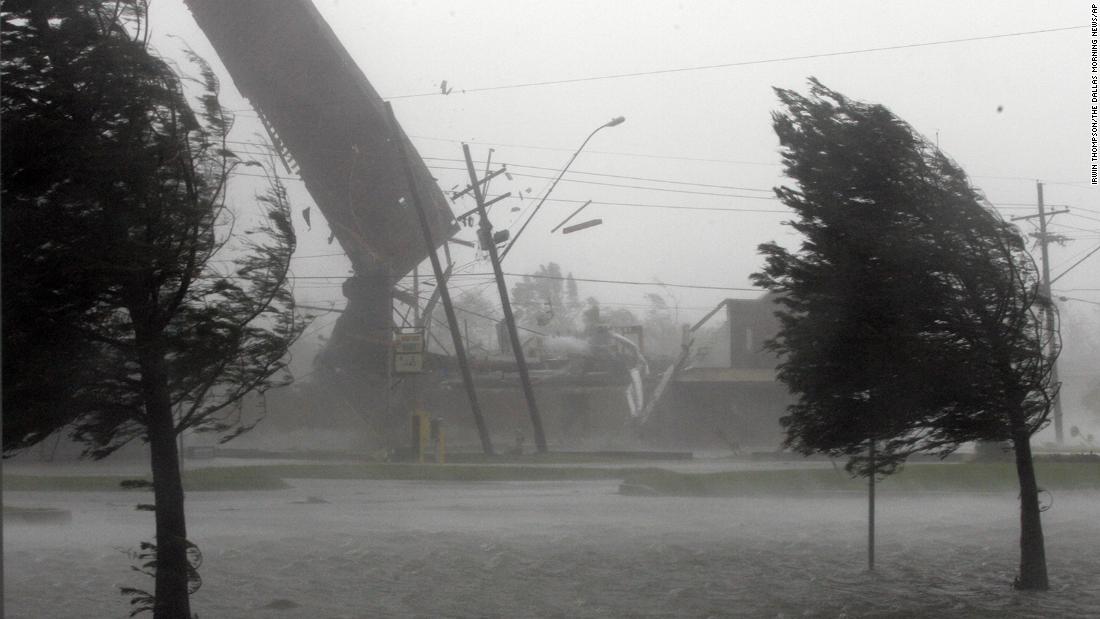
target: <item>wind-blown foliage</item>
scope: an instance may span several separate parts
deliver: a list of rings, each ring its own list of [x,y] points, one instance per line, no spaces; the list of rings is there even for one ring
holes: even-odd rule
[[[820,452],[849,458],[849,470],[869,474],[864,453],[871,439],[878,445],[877,469],[888,473],[917,451],[946,455],[970,440],[1011,441],[1030,471],[1029,437],[1046,423],[1056,386],[1051,381],[1051,366],[1059,348],[1046,326],[1046,313],[1055,310],[1041,295],[1037,270],[1017,229],[997,215],[954,162],[883,106],[852,101],[812,80],[809,97],[777,88],[783,110],[772,115],[787,174],[798,187],[779,187],[775,193],[798,216],[790,225],[804,237],[796,253],[770,242],[759,247],[767,259],[763,271],[754,275],[754,282],[778,294],[780,332],[767,346],[780,355],[779,377],[798,398],[782,421],[787,432],[786,445],[802,453]],[[1022,498],[1031,503],[1033,491],[1025,487],[1026,471],[1021,470]]]
[[[135,377],[138,327],[163,333],[177,427],[224,431],[237,426],[234,407],[245,393],[285,383],[285,345],[301,328],[288,287],[289,259],[295,244],[285,191],[276,177],[258,201],[260,209],[243,235],[232,231],[236,222],[225,201],[226,183],[237,165],[248,165],[225,147],[232,120],[218,105],[216,76],[198,56],[190,57],[200,73],[200,114],[192,113],[183,84],[172,65],[149,53],[142,38],[145,8],[138,2],[5,2],[3,53],[3,232],[5,383],[4,451],[8,454],[35,443],[65,424],[100,457],[144,433],[142,402]]]
[[[198,79],[181,78],[175,66],[150,51],[145,40],[145,3],[141,0],[19,0],[6,2],[0,12],[3,25],[2,53],[3,234],[4,454],[8,456],[64,428],[95,457],[103,457],[139,436],[150,444],[156,522],[155,593],[144,598],[157,617],[189,617],[188,583],[199,582],[189,562],[176,434],[187,428],[234,434],[245,429],[237,405],[246,394],[288,383],[287,350],[305,324],[295,311],[288,283],[289,261],[295,246],[285,189],[274,176],[257,200],[258,212],[232,213],[226,199],[227,184],[237,166],[249,165],[226,147],[233,119],[218,104],[218,83],[210,67],[192,53],[187,60],[198,70]]]
[[[1051,398],[1050,359],[1039,352],[1048,334],[1041,314],[1051,307],[1040,299],[1036,268],[1016,227],[1002,220],[969,183],[963,171],[884,107],[853,102],[815,82],[810,99],[786,90],[777,91],[788,112],[774,115],[788,175],[798,182],[798,188],[780,187],[776,195],[800,217],[789,225],[806,237],[797,254],[771,243],[760,246],[768,261],[754,281],[780,294],[782,332],[768,347],[781,355],[780,378],[802,397],[785,419],[789,445],[801,451],[822,450],[835,455],[857,455],[870,436],[882,440],[879,465],[895,464],[917,450],[946,454],[969,440],[1010,440],[1012,410],[1024,413],[1029,434],[1045,423]]]

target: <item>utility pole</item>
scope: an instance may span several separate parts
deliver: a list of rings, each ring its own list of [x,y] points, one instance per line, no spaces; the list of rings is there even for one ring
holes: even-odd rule
[[[436,282],[436,286],[442,299],[458,362],[484,453],[492,456],[494,452],[489,434],[478,401],[454,309],[452,305],[443,270],[437,255],[430,228],[403,145],[399,128],[390,103],[385,103],[391,126],[391,138],[398,153],[407,182],[411,199],[415,208],[427,247]],[[418,304],[419,299],[413,301]]]
[[[1054,339],[1055,322],[1054,313],[1055,301],[1052,294],[1048,249],[1049,239],[1047,232],[1043,190],[1043,184],[1037,181],[1037,199],[1040,229],[1042,261],[1042,274],[1043,288],[1048,301],[1051,305],[1051,310],[1047,312],[1047,327],[1052,339],[1050,345],[1053,352],[1055,344]],[[1057,444],[1064,443],[1063,431],[1063,423],[1060,382],[1058,373],[1057,357],[1052,359],[1051,380],[1058,388],[1054,400],[1054,424]],[[1058,213],[1052,211],[1051,216]]]
[[[1047,328],[1051,338],[1050,347],[1053,354],[1055,345],[1054,299],[1052,294],[1049,262],[1048,245],[1051,239],[1047,232],[1047,225],[1048,217],[1068,212],[1068,209],[1046,213],[1044,202],[1043,186],[1042,182],[1037,181],[1037,200],[1038,214],[1011,218],[1013,221],[1038,218],[1039,233],[1036,237],[1040,245],[1042,266],[1041,275],[1042,293],[1052,308],[1046,313],[1047,319]],[[1060,390],[1055,395],[1053,417],[1057,444],[1064,443],[1062,408]],[[1057,363],[1057,357],[1052,359],[1051,374],[1052,383],[1057,386],[1059,382]]]
[[[482,181],[477,178],[468,144],[463,144],[464,155],[473,193],[475,198],[480,219],[479,230],[482,241],[486,246],[492,264],[502,306],[505,323],[509,333],[510,340],[533,427],[536,448],[539,453],[547,453],[547,446],[540,414],[538,410],[525,359],[511,307],[510,302],[489,220],[486,213],[486,206],[481,187]]]
[[[419,265],[415,265],[413,272],[413,299],[414,297],[413,314],[414,318],[413,323],[416,327],[423,327],[419,303],[420,299],[419,292]]]

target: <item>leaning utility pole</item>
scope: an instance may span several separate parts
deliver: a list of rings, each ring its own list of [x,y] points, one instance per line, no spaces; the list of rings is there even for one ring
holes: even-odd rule
[[[399,152],[401,164],[407,180],[410,196],[417,213],[436,281],[436,286],[442,299],[458,362],[484,453],[490,456],[494,453],[490,438],[478,401],[457,320],[447,287],[445,275],[441,266],[431,234],[430,226],[417,189],[413,174],[403,147],[398,125],[390,103],[386,101],[385,105],[390,122],[391,137]],[[419,299],[414,299],[414,303],[419,303]]]
[[[492,232],[492,227],[486,213],[486,205],[481,188],[482,181],[477,178],[468,144],[462,144],[468,172],[480,219],[479,228],[480,238],[486,246],[493,268],[502,306],[505,321],[532,423],[537,451],[541,453],[547,453],[547,445],[526,362],[511,307],[509,298]]]
[[[1050,346],[1053,354],[1056,345],[1054,341],[1055,334],[1054,299],[1052,294],[1049,262],[1048,245],[1051,239],[1047,232],[1047,225],[1048,217],[1068,212],[1068,209],[1046,213],[1045,208],[1042,182],[1037,181],[1037,198],[1038,214],[1011,218],[1013,221],[1038,218],[1039,231],[1037,236],[1040,246],[1042,266],[1041,277],[1042,293],[1052,308],[1047,313],[1047,329],[1050,334],[1051,340]],[[1053,418],[1057,443],[1061,445],[1064,441],[1063,434],[1063,421],[1060,389],[1055,393]],[[1059,381],[1057,362],[1057,357],[1053,357],[1051,364],[1051,379],[1053,384],[1059,386]]]

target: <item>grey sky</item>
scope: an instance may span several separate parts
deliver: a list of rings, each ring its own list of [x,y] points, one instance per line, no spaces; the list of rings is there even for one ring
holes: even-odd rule
[[[1100,208],[1096,189],[1088,184],[1089,2],[765,2],[427,1],[415,2],[316,0],[317,5],[381,96],[393,101],[397,116],[445,190],[466,182],[460,143],[466,140],[482,163],[492,147],[494,164],[508,163],[515,179],[494,181],[491,192],[541,192],[579,144],[595,128],[614,116],[625,115],[626,124],[600,131],[572,167],[563,181],[506,261],[506,272],[524,273],[553,260],[578,277],[743,288],[760,263],[755,246],[767,240],[794,240],[780,223],[787,218],[780,205],[767,190],[782,181],[769,114],[777,105],[771,86],[805,89],[808,75],[853,98],[885,104],[956,159],[1007,217],[1034,213],[1035,179],[1046,181],[1046,203],[1071,207],[1073,214],[1057,216],[1053,230],[1078,239],[1050,251],[1055,275],[1100,243]],[[317,209],[311,231],[299,217],[298,297],[304,302],[342,302],[338,284],[348,265],[338,257],[314,257],[338,252]],[[158,47],[169,56],[180,44],[164,36],[178,34],[217,67],[217,59],[179,0],[154,0],[152,22]],[[1062,307],[1068,324],[1095,317],[1100,299],[1100,253],[1057,282],[1055,289],[1075,299]],[[756,296],[747,291],[670,288],[690,321],[725,296]],[[645,291],[662,291],[656,286],[582,284],[580,292],[609,304],[639,305]],[[816,55],[820,57],[537,86],[481,90],[503,86]],[[602,217],[604,225],[566,236],[548,231],[584,200],[613,204],[592,204],[577,220]],[[494,208],[494,225],[515,229],[534,201],[509,200]],[[1063,28],[1079,29],[844,55],[826,55],[841,52]],[[489,273],[488,262],[463,249],[454,254],[464,273]],[[253,114],[241,112],[236,139],[253,142],[260,129]],[[230,108],[248,109],[226,76],[223,95]],[[290,182],[300,209],[310,203],[299,183]],[[485,276],[459,275],[456,286],[490,281]],[[453,90],[450,95],[406,96],[437,92],[443,79]],[[675,184],[602,176],[598,174],[679,181]],[[639,189],[592,182],[664,189]]]

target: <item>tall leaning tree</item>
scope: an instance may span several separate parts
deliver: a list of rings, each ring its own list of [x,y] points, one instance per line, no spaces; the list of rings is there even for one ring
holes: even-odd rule
[[[295,311],[287,274],[295,242],[285,190],[273,177],[250,206],[230,210],[226,187],[242,160],[225,146],[232,122],[218,102],[217,80],[200,58],[189,56],[197,76],[182,77],[175,65],[157,56],[147,45],[146,8],[142,0],[8,0],[2,5],[2,147],[3,391],[4,455],[10,456],[61,430],[85,444],[91,457],[103,457],[136,438],[149,443],[156,528],[153,550],[154,593],[137,596],[136,607],[149,607],[157,618],[191,617],[188,588],[198,581],[187,554],[195,549],[188,540],[176,437],[184,430],[213,431],[228,439],[250,425],[240,407],[243,397],[288,382],[287,351],[305,324]]]
[[[780,356],[779,376],[797,398],[783,419],[788,447],[803,453],[821,452],[848,459],[849,471],[869,475],[868,446],[876,445],[878,472],[890,473],[916,451],[945,456],[969,441],[1006,441],[1014,448],[1021,506],[1020,571],[1015,585],[1022,589],[1046,589],[1048,584],[1037,484],[1030,445],[1031,436],[1046,424],[1057,385],[1052,383],[1051,368],[1058,349],[1057,334],[1046,329],[1046,313],[1055,309],[1041,294],[1037,270],[1017,229],[999,217],[956,164],[884,106],[853,101],[811,79],[808,96],[777,88],[783,108],[772,115],[787,175],[796,184],[775,189],[778,197],[797,217],[788,224],[802,235],[801,246],[793,252],[773,242],[759,246],[766,265],[753,281],[778,294],[780,332],[767,345]]]

